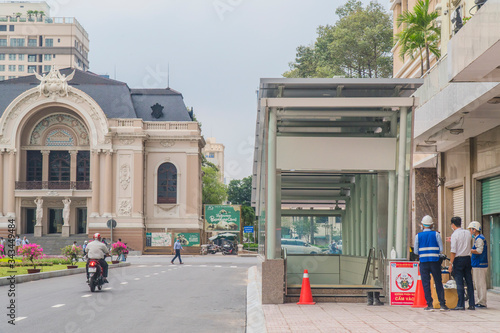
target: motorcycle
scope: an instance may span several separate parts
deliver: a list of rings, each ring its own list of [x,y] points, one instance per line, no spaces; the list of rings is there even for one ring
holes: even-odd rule
[[[212,254],[216,254],[217,252],[221,251],[220,247],[218,245],[214,244],[210,244],[207,249],[208,253]]]
[[[237,247],[235,245],[231,244],[224,244],[222,248],[222,254],[225,255],[237,254]]]
[[[100,290],[102,289],[102,285],[104,284],[103,270],[99,262],[99,260],[95,259],[90,259],[88,263],[88,282],[91,292],[95,291],[96,287]]]

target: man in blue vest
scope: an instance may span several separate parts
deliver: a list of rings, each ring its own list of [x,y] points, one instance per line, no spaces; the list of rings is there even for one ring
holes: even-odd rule
[[[474,240],[473,246],[471,252],[471,259],[473,280],[474,286],[477,292],[477,302],[475,305],[476,308],[487,308],[487,273],[488,271],[487,244],[485,237],[481,233],[481,225],[478,221],[473,221],[469,224],[468,228]]]
[[[423,310],[428,311],[434,311],[433,300],[431,293],[431,283],[430,274],[433,276],[440,305],[440,310],[443,311],[449,310],[445,302],[441,273],[441,266],[440,255],[443,250],[443,246],[441,237],[439,233],[432,230],[433,221],[431,216],[427,215],[422,218],[421,224],[422,224],[424,230],[416,235],[414,245],[414,253],[418,255],[420,263],[419,268],[426,301],[428,306]]]

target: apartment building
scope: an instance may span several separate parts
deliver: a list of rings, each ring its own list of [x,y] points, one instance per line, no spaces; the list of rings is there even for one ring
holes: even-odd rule
[[[50,17],[50,7],[45,1],[35,2],[12,1],[0,3],[0,80],[11,79],[31,74],[35,72],[42,73],[49,72],[53,64],[59,68],[71,67],[86,71],[89,67],[88,55],[89,49],[89,35],[74,17]]]
[[[203,149],[202,152],[207,160],[215,165],[219,168],[219,173],[220,179],[224,184],[224,152],[225,146],[221,143],[217,143],[215,138],[211,137],[206,139],[206,145]]]

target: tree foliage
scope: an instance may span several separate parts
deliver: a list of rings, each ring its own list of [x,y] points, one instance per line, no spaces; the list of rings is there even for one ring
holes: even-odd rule
[[[217,168],[212,163],[208,162],[213,165],[202,166],[202,204],[222,204],[225,200],[227,196],[227,190],[226,186],[220,181],[219,172]]]
[[[254,208],[251,207],[252,175],[239,180],[231,180],[228,187],[228,200],[231,204],[242,205],[241,209],[242,213],[242,218],[245,225],[253,225],[255,218],[255,213]]]
[[[249,206],[251,205],[252,178],[251,175],[240,180],[231,180],[228,187],[228,201],[234,204],[239,204]]]
[[[312,46],[298,46],[295,62],[290,63],[290,70],[282,75],[286,77],[326,77],[339,76],[363,78],[390,77],[392,73],[392,55],[390,51],[392,47],[392,22],[390,14],[386,12],[383,6],[373,1],[364,8],[362,2],[357,0],[349,0],[345,5],[340,7],[336,10],[339,20],[333,25],[319,26],[317,39]]]
[[[414,7],[412,12],[408,11],[404,11],[397,19],[399,28],[403,24],[403,28],[396,36],[396,40],[400,45],[400,56],[402,60],[407,55],[414,59],[415,53],[419,54],[422,76],[424,73],[424,63],[423,54],[425,50],[426,62],[426,70],[430,70],[430,53],[433,53],[438,59],[440,56],[439,44],[440,38],[440,28],[436,26],[435,22],[439,15],[437,11],[429,12],[430,4],[430,0],[419,0]]]

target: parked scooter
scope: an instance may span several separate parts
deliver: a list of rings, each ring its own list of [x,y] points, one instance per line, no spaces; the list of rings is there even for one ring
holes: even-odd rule
[[[216,253],[221,251],[221,249],[218,245],[214,244],[210,244],[207,249],[208,253],[212,254],[216,254]]]
[[[90,259],[88,263],[88,282],[91,292],[95,291],[96,287],[100,290],[102,289],[102,285],[104,284],[103,270],[99,262],[99,260],[95,259]]]
[[[237,254],[237,248],[234,244],[230,243],[227,243],[222,246],[222,254],[224,255],[228,255]]]

